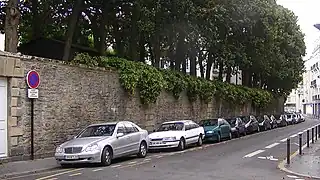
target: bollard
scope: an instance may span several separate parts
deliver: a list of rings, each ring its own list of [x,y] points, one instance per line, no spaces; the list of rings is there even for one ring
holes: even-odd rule
[[[307,146],[309,149],[310,145],[309,141],[310,137],[309,139],[309,134],[310,130],[308,128],[307,133]]]
[[[300,133],[299,136],[299,155],[302,155],[302,133]]]
[[[318,135],[318,129],[316,125],[315,127],[315,140],[316,142],[318,138],[317,133]]]
[[[287,164],[290,164],[290,138],[287,138]]]
[[[320,139],[320,125],[316,126],[318,127],[318,135]]]
[[[314,142],[314,127],[312,127],[312,145]]]

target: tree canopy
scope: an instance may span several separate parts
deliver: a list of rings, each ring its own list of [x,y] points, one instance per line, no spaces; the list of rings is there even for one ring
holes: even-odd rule
[[[242,72],[242,84],[249,87],[265,89],[280,95],[287,95],[292,89],[297,87],[302,78],[304,70],[304,63],[302,58],[305,54],[304,36],[297,23],[297,17],[289,10],[277,4],[275,0],[40,0],[26,0],[19,4],[19,0],[0,1],[0,32],[5,31],[5,24],[16,24],[16,14],[8,14],[8,8],[18,8],[20,17],[18,29],[19,41],[25,43],[40,37],[51,38],[66,41],[64,59],[68,59],[72,42],[78,44],[96,49],[102,55],[108,55],[107,47],[112,47],[118,57],[140,62],[149,63],[158,68],[169,68],[195,76],[200,69],[200,77],[208,79],[212,78],[212,69],[218,69],[218,80],[230,82],[231,75]],[[7,27],[7,32],[11,31]]]

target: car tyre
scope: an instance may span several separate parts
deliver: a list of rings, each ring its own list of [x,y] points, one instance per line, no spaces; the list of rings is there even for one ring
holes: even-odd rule
[[[102,154],[101,160],[101,164],[104,166],[109,166],[112,162],[112,158],[113,156],[111,148],[107,146],[107,147],[104,148]]]
[[[233,133],[229,132],[228,140],[231,140],[232,138],[232,134]]]
[[[202,134],[200,134],[198,140],[197,144],[198,146],[202,146],[203,143]]]
[[[178,149],[179,151],[183,151],[184,150],[186,145],[185,146],[185,142],[184,138],[181,138],[179,142]]]
[[[217,136],[217,141],[218,143],[221,142],[221,137],[220,132]]]
[[[147,150],[147,145],[145,141],[143,141],[140,143],[139,152],[137,155],[139,158],[145,158],[147,156],[148,148]]]

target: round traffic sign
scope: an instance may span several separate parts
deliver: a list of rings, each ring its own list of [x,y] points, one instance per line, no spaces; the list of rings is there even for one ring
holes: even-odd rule
[[[26,80],[27,78],[27,83],[30,88],[35,89],[39,86],[40,82],[40,77],[38,72],[34,70],[32,70],[28,72],[27,75]]]

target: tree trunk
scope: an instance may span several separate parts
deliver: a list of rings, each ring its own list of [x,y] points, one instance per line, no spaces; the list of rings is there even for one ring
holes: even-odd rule
[[[230,83],[231,81],[232,67],[230,66],[227,67],[226,76],[226,82]]]
[[[185,59],[185,53],[184,49],[185,43],[184,44],[185,37],[184,33],[180,32],[179,34],[178,41],[176,49],[175,66],[175,70],[180,71],[181,69],[181,65]]]
[[[64,51],[63,59],[64,61],[68,61],[70,57],[70,55],[72,43],[74,33],[77,26],[77,25],[81,11],[83,2],[83,0],[77,0],[73,8],[71,16],[69,20],[69,22],[66,34],[67,35],[65,44]]]
[[[170,63],[170,69],[172,69],[172,71],[175,67],[175,61],[174,46],[175,48],[174,37],[175,33],[170,33],[169,36],[169,50],[168,55]]]
[[[145,38],[144,32],[142,32],[140,33],[139,48],[139,57],[140,55],[139,60],[141,62],[145,62],[146,53],[145,46],[146,43]]]
[[[139,36],[138,28],[138,24],[139,14],[140,13],[139,8],[137,4],[138,3],[134,3],[134,4],[131,21],[131,27],[130,42],[129,53],[130,59],[134,60],[135,61],[137,60],[138,54],[137,55],[138,44],[137,44]]]
[[[190,75],[195,76],[196,76],[196,62],[197,50],[194,45],[191,45],[190,56]]]
[[[102,56],[106,54],[107,45],[106,41],[107,33],[106,28],[108,17],[108,2],[109,1],[105,0],[103,2],[102,14],[102,18],[100,24],[99,31],[100,37],[100,41],[99,50],[98,50],[100,55],[102,55]]]
[[[209,80],[211,79],[211,75],[212,67],[214,60],[213,48],[211,47],[209,51],[207,64],[206,71],[206,79]]]
[[[37,0],[32,0],[32,9],[31,7],[32,15],[32,39],[37,39],[42,36],[41,27],[41,23],[43,23],[38,21],[40,20],[39,17],[38,9],[39,1]]]
[[[224,64],[222,60],[223,59],[220,59],[219,66],[219,72],[218,79],[219,81],[223,81],[224,68]]]
[[[21,2],[18,0],[9,0],[7,6],[6,10],[5,29],[5,51],[17,53],[18,39],[18,29],[20,17],[20,13],[17,7],[18,7],[18,2]]]

